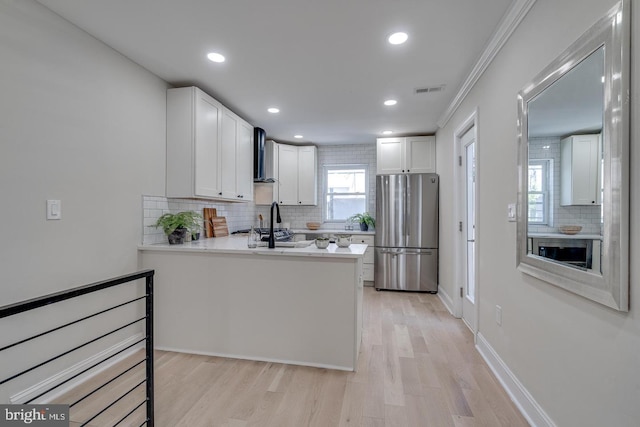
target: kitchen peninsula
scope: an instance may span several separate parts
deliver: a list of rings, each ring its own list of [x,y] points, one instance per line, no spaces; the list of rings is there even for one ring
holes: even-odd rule
[[[302,247],[248,248],[246,237],[232,236],[200,240],[180,245],[157,244],[140,246],[141,265],[154,270],[155,347],[164,350],[255,360],[279,362],[344,370],[355,370],[361,338],[362,324],[362,272],[363,258],[367,245],[353,244],[347,248],[339,248],[333,243],[326,249],[317,249],[313,244]]]

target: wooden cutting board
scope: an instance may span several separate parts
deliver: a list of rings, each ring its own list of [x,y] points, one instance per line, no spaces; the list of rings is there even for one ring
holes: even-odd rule
[[[217,212],[216,208],[203,208],[203,216],[205,227],[206,236],[204,237],[214,237],[213,230],[213,225],[211,221],[212,218],[217,217]]]
[[[226,217],[215,217],[210,219],[213,227],[213,236],[218,237],[229,236],[228,228],[226,220]]]

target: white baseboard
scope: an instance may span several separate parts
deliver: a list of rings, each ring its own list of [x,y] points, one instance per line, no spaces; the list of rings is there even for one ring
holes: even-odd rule
[[[495,351],[481,333],[477,333],[476,347],[511,399],[532,427],[556,427],[554,423],[532,396]]]
[[[158,346],[155,346],[155,349],[164,351],[211,356],[226,358],[265,362],[278,363],[282,364],[304,366],[353,372],[355,368],[344,366],[317,363],[300,361],[283,359],[259,357],[234,354],[229,353],[207,352],[188,350],[178,348]]]
[[[70,367],[10,397],[10,403],[15,404],[21,404],[29,400],[60,383],[70,378],[102,360],[104,360],[143,338],[144,334],[138,333]],[[108,361],[93,368],[66,383],[60,387],[43,396],[33,403],[40,404],[46,404],[84,382],[130,355],[144,346],[144,341],[143,341],[122,352]]]
[[[453,301],[451,297],[446,293],[443,288],[439,286],[438,288],[438,292],[437,294],[440,299],[449,312],[455,317],[458,317],[454,315],[453,305]]]

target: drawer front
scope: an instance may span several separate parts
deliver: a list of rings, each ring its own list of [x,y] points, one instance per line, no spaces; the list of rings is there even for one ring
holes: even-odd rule
[[[374,265],[372,264],[363,264],[363,280],[368,281],[373,281],[374,279]]]
[[[354,235],[352,238],[352,242],[355,243],[362,244],[366,244],[370,246],[374,246],[374,236],[368,236],[370,235],[362,236]]]

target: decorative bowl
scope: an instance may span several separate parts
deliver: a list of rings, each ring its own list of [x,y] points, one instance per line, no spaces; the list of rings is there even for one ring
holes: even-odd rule
[[[322,223],[316,222],[307,222],[306,225],[308,229],[313,230],[317,230],[320,228],[321,224]]]
[[[563,226],[559,227],[559,231],[563,234],[570,235],[574,235],[581,231],[582,227],[583,226],[573,225],[565,225],[567,226]]]
[[[318,249],[325,249],[329,246],[330,242],[328,238],[318,238],[315,240],[315,244]]]
[[[335,237],[335,241],[337,246],[341,248],[345,248],[350,246],[351,242],[351,237],[353,237],[349,234],[337,234]]]

